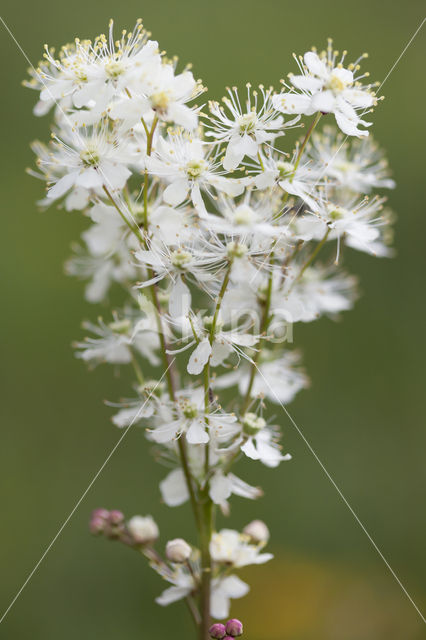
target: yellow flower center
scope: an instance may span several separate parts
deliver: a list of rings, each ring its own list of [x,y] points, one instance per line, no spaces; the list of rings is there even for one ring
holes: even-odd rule
[[[337,93],[342,91],[348,87],[351,83],[342,79],[342,77],[334,72],[332,72],[328,83],[328,88],[332,90],[333,92]]]
[[[256,127],[257,121],[257,116],[255,112],[250,112],[239,117],[237,122],[239,127],[240,133],[244,134],[244,133],[248,134],[253,133]]]
[[[279,172],[279,174],[281,178],[285,178],[290,177],[293,173],[294,169],[294,165],[292,163],[286,162],[277,162],[277,168]]]
[[[187,175],[191,178],[197,178],[204,172],[205,168],[205,162],[201,160],[197,161],[194,160],[189,162],[186,167]]]
[[[85,150],[80,152],[80,157],[82,161],[85,166],[90,167],[97,166],[100,161],[100,157],[98,152],[96,148],[88,146]]]
[[[124,71],[124,66],[121,61],[114,60],[110,60],[109,62],[105,64],[105,71],[108,77],[112,79],[115,79],[119,77]]]
[[[180,269],[184,269],[191,263],[192,259],[192,253],[178,249],[171,253],[171,263],[176,267]]]
[[[167,92],[164,91],[153,94],[150,98],[152,109],[161,113],[165,113],[168,107],[170,98]]]

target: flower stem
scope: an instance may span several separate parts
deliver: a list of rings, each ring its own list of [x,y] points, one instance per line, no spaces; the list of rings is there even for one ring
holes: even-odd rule
[[[158,296],[157,283],[153,283],[150,288],[151,292],[152,300],[156,310],[157,326],[164,365],[167,371],[166,375],[170,399],[176,404],[176,399],[175,378],[173,364],[174,361],[170,359],[169,346],[164,331],[162,319],[162,311]],[[192,508],[197,525],[200,526],[200,518],[199,507],[194,488],[194,484],[189,465],[186,443],[183,437],[179,437],[177,441],[178,449]],[[147,238],[148,236],[148,185],[149,177],[147,171],[145,171],[144,182],[144,226]],[[152,152],[153,137],[159,119],[155,117],[149,132],[144,122],[143,123],[147,131],[147,155],[150,156]],[[149,266],[148,271],[148,276],[150,279],[154,277],[154,272]]]
[[[174,360],[170,357],[168,345],[163,326],[161,305],[159,299],[157,285],[154,283],[149,287],[153,304],[156,310],[155,314],[162,355],[166,373],[166,377],[169,395],[171,399],[176,405]],[[185,478],[195,519],[198,526],[200,519],[198,505],[195,493],[193,480],[190,471],[185,441],[180,437],[177,442],[179,454]],[[147,172],[145,172],[144,181],[144,226],[146,237],[144,238],[140,232],[139,228],[134,228],[128,220],[115,201],[108,189],[104,186],[104,190],[109,199],[129,228],[145,247],[148,235],[148,183],[149,177]],[[152,151],[153,137],[158,121],[157,117],[155,117],[150,130],[145,127],[147,131],[147,155],[151,155]],[[148,271],[149,279],[153,278],[155,274],[149,266]]]
[[[315,248],[310,257],[306,261],[301,268],[297,276],[292,283],[289,289],[288,294],[291,292],[294,286],[300,279],[303,275],[306,270],[313,262],[324,245],[328,238],[330,231],[329,227],[323,237]]]
[[[107,187],[103,184],[103,189],[107,196],[110,201],[132,233],[135,235],[140,242],[145,242],[138,228],[133,226],[124,213],[123,213],[113,197]]]
[[[204,489],[204,501],[202,505],[202,512],[200,534],[201,561],[202,569],[200,597],[200,605],[201,623],[199,629],[199,640],[206,640],[209,636],[208,631],[210,627],[211,620],[210,613],[211,585],[211,566],[210,543],[213,530],[213,504],[208,494],[208,485]]]
[[[310,138],[322,115],[322,113],[318,112],[312,122],[299,149],[296,160],[294,165],[293,174],[290,180],[293,179],[298,167],[305,148]]]
[[[312,122],[303,140],[301,145],[298,150],[295,162],[293,169],[289,178],[290,183],[293,182],[297,169],[299,165],[305,148],[323,113],[318,112]],[[286,192],[283,198],[283,206],[287,201],[289,197],[289,192]]]
[[[271,269],[269,275],[267,289],[260,326],[260,334],[265,334],[271,321],[270,310],[272,298],[273,279],[274,273],[272,266],[274,258],[274,251],[272,251],[269,257],[269,262]],[[250,403],[250,397],[253,386],[258,363],[261,353],[261,347],[259,344],[259,347],[252,359],[249,381],[241,412],[241,416],[246,412]]]
[[[202,493],[200,533],[201,565],[202,576],[201,580],[200,599],[200,605],[201,621],[199,633],[200,640],[206,640],[208,637],[208,631],[210,627],[211,567],[210,542],[213,530],[214,522],[214,506],[209,494],[210,449],[208,441],[205,446],[205,456],[204,469],[206,478]],[[218,320],[223,299],[230,280],[233,259],[230,257],[218,296],[209,335],[210,344],[213,345]],[[207,427],[209,423],[208,417],[210,406],[210,365],[208,360],[203,370],[204,380],[204,392],[205,420]]]

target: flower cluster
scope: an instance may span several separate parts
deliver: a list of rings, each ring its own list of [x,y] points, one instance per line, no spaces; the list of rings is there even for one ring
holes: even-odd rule
[[[202,638],[240,636],[236,619],[210,628],[210,616],[224,620],[229,614],[230,599],[244,596],[250,588],[233,572],[244,566],[268,561],[273,556],[262,551],[270,535],[264,522],[254,521],[241,532],[216,528],[217,511],[228,514],[232,495],[254,500],[263,492],[233,473],[233,464],[240,458],[275,467],[292,457],[280,444],[281,428],[268,409],[269,403],[285,406],[309,383],[293,343],[293,326],[326,316],[333,318],[351,308],[357,296],[357,280],[341,268],[345,248],[377,256],[391,255],[391,215],[382,196],[372,192],[394,186],[381,150],[369,136],[362,115],[377,103],[372,84],[364,84],[358,60],[348,66],[329,41],[326,52],[311,51],[296,59],[300,70],[278,94],[271,88],[228,89],[224,99],[196,106],[195,101],[205,90],[188,67],[178,70],[177,59],[168,59],[139,22],[115,42],[111,22],[109,34],[67,45],[57,54],[46,46],[45,57],[26,84],[40,93],[34,112],[39,116],[54,110],[51,143],[33,143],[39,170],[31,172],[48,184],[42,207],[55,203],[69,211],[81,211],[89,223],[66,266],[69,273],[86,281],[86,300],[104,305],[106,317],[84,325],[90,335],[76,343],[76,355],[91,366],[106,363],[131,370],[134,382],[128,398],[115,405],[114,426],[123,429],[141,425],[157,459],[169,469],[158,483],[163,503],[174,508],[190,500],[199,533],[199,548],[179,538],[167,542],[164,559],[153,547],[160,533],[152,517],[135,516],[126,522],[122,512],[96,509],[90,523],[91,532],[118,540],[146,555],[152,567],[171,585],[156,600],[161,606],[186,598]],[[110,314],[107,309],[115,289],[121,289],[122,305]],[[303,133],[296,145],[283,145],[287,132],[297,128]],[[310,116],[304,133],[302,116]],[[337,128],[328,122],[333,113]]]

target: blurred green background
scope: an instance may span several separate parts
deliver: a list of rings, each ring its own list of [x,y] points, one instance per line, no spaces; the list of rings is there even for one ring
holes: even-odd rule
[[[420,608],[426,610],[424,380],[426,348],[424,325],[425,310],[424,113],[426,94],[422,73],[426,48],[423,28],[382,89],[387,97],[374,114],[374,135],[387,149],[399,188],[390,194],[390,205],[400,214],[396,229],[397,258],[390,261],[347,253],[349,268],[361,276],[363,295],[353,311],[336,324],[326,320],[296,329],[296,341],[303,349],[312,384],[289,408],[292,415]],[[3,168],[0,175],[4,227],[1,236],[2,431],[0,457],[2,521],[0,609],[4,611],[120,436],[109,421],[111,411],[102,401],[127,394],[128,380],[101,367],[90,373],[72,356],[71,341],[81,336],[81,318],[94,318],[102,311],[84,302],[82,284],[63,275],[62,264],[83,226],[80,216],[51,210],[39,214],[34,203],[42,194],[42,185],[23,173],[33,160],[27,144],[36,137],[47,139],[48,120],[31,116],[36,95],[19,85],[28,64],[4,28],[1,35],[2,84],[1,115]],[[284,414],[278,414],[293,461],[272,472],[256,464],[241,465],[242,476],[265,487],[265,498],[256,504],[234,500],[231,526],[240,527],[255,516],[270,524],[276,562],[245,572],[253,591],[232,609],[246,624],[248,640],[413,640],[425,637],[422,621]],[[250,82],[278,85],[279,79],[295,68],[290,54],[323,45],[327,36],[333,36],[337,48],[370,53],[368,64],[373,79],[383,80],[423,18],[422,2],[387,3],[377,0],[356,2],[247,0],[122,2],[24,2],[3,4],[3,17],[32,62],[38,62],[44,42],[57,46],[78,36],[92,37],[106,29],[109,17],[115,17],[117,28],[131,27],[140,15],[164,50],[194,64],[195,75],[203,78],[211,97],[222,97],[224,86]],[[91,538],[86,530],[89,513],[94,506],[119,507],[127,513],[153,513],[163,531],[163,540],[180,534],[194,540],[189,508],[170,510],[159,504],[158,483],[164,472],[151,461],[141,429],[129,433],[1,625],[1,639],[145,638],[184,639],[193,635],[182,604],[165,611],[152,602],[164,585],[135,555],[120,546]]]

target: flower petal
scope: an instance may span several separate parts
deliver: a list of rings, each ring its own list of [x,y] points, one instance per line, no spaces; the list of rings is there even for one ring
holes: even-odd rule
[[[163,194],[163,198],[166,203],[174,206],[178,205],[185,200],[188,194],[189,188],[188,182],[186,178],[179,178],[170,184],[165,190]]]
[[[160,491],[163,499],[166,505],[172,507],[179,506],[184,503],[189,499],[189,494],[186,483],[184,473],[182,469],[175,469],[168,474],[165,479],[160,482]]]
[[[187,371],[192,375],[199,375],[202,371],[210,356],[212,349],[208,338],[205,338],[199,343],[192,353],[187,366]]]
[[[290,114],[299,114],[312,115],[315,111],[311,104],[311,98],[310,96],[294,93],[282,93],[272,97],[273,107],[280,112]]]
[[[209,442],[210,438],[206,430],[206,426],[204,422],[200,419],[194,419],[191,423],[187,431],[186,436],[187,441],[191,444],[204,444]]]
[[[210,485],[209,495],[212,500],[215,504],[220,505],[224,503],[230,497],[232,492],[231,487],[231,482],[229,478],[221,473],[216,473],[211,480]]]
[[[183,316],[187,316],[190,309],[191,301],[191,295],[188,287],[180,276],[178,276],[175,283],[173,284],[171,293],[169,299],[169,313],[174,318],[178,318]]]
[[[156,603],[162,606],[166,606],[170,604],[186,597],[191,591],[191,587],[185,587],[173,586],[166,589],[160,596],[155,599]]]
[[[327,78],[328,72],[325,62],[320,59],[317,53],[310,51],[304,54],[304,61],[310,73],[324,79]]]
[[[320,111],[324,113],[332,112],[335,107],[336,101],[335,97],[332,91],[328,90],[317,93],[313,96],[312,101],[312,105],[316,111]]]

